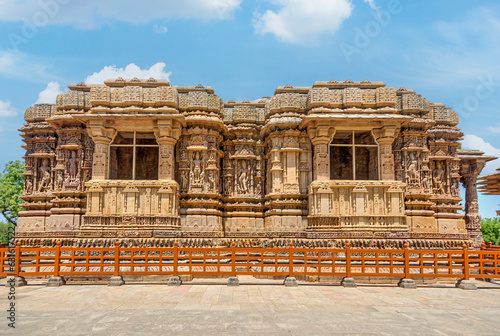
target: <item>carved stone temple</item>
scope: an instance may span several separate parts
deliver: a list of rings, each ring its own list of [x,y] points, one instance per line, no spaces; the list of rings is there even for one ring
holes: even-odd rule
[[[431,103],[411,90],[390,88],[381,82],[328,81],[314,83],[313,87],[287,85],[276,89],[274,96],[252,101],[222,101],[209,86],[173,86],[162,80],[124,80],[120,78],[101,85],[70,84],[69,92],[59,95],[55,105],[41,104],[28,108],[25,115],[26,122],[20,130],[24,139],[26,169],[23,211],[18,221],[16,236],[26,246],[51,246],[60,240],[64,246],[112,246],[118,240],[125,246],[172,246],[175,240],[182,246],[227,246],[234,241],[240,246],[279,246],[342,247],[348,242],[354,247],[400,247],[407,242],[411,248],[459,248],[465,243],[472,247],[481,243],[480,222],[477,200],[476,179],[489,157],[478,151],[465,151],[458,149],[462,134],[457,127],[458,115],[441,103]],[[465,214],[459,189],[461,182],[466,190]]]

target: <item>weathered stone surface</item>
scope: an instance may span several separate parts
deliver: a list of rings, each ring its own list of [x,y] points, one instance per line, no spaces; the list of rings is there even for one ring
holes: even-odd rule
[[[237,277],[229,277],[227,281],[227,286],[239,286],[239,278]]]
[[[474,281],[471,280],[467,280],[461,279],[457,282],[456,287],[458,288],[466,290],[477,290],[477,287]]]
[[[344,287],[356,288],[357,286],[355,280],[352,278],[343,278],[341,282],[341,285]]]
[[[108,286],[121,286],[125,284],[125,281],[124,281],[122,276],[114,276],[112,277],[111,277],[108,283]]]
[[[284,285],[287,287],[297,287],[298,285],[297,281],[295,277],[287,277],[284,282]]]
[[[408,279],[404,278],[403,280],[402,278],[398,284],[399,287],[407,289],[416,289],[417,287],[414,280],[412,279]]]
[[[182,282],[180,277],[176,276],[171,276],[173,277],[170,277],[168,282],[168,286],[178,286],[182,285]]]
[[[21,129],[26,151],[24,202],[15,234],[25,246],[53,246],[57,240],[64,246],[113,246],[117,240],[124,246],[172,246],[174,240],[189,247],[229,246],[234,241],[238,246],[285,247],[291,242],[299,247],[344,247],[348,242],[354,247],[400,248],[404,240],[413,248],[462,248],[463,243],[477,248],[480,241],[480,219],[477,202],[476,178],[489,158],[480,152],[458,150],[460,133],[457,114],[443,104],[430,102],[412,90],[389,88],[382,82],[360,81],[339,81],[317,82],[312,86],[279,86],[273,96],[251,101],[223,101],[207,86],[173,86],[162,80],[118,79],[98,85],[75,84],[57,98],[57,104],[38,104],[26,110],[26,124]],[[459,183],[466,187],[465,216],[461,214]]]
[[[66,284],[66,282],[64,278],[60,276],[58,277],[50,277],[47,282],[46,286],[49,287],[58,287]]]

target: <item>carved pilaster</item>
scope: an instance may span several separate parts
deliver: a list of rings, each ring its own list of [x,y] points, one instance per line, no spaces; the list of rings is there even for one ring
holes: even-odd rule
[[[115,130],[110,128],[105,128],[101,122],[95,121],[97,122],[92,121],[87,128],[88,132],[94,143],[94,149],[92,169],[92,180],[106,180],[108,173],[108,157],[109,145],[112,139]]]

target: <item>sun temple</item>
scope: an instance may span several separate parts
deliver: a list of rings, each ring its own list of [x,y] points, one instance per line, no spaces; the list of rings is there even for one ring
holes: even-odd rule
[[[463,243],[476,248],[481,242],[476,180],[486,162],[492,158],[479,151],[461,150],[457,113],[443,104],[430,102],[412,90],[391,88],[380,82],[320,81],[311,86],[279,86],[273,96],[251,101],[222,101],[209,86],[174,86],[163,80],[118,79],[99,85],[74,84],[69,91],[58,96],[56,104],[38,104],[27,109],[22,134],[26,148],[24,202],[16,230],[16,238],[26,246],[51,246],[60,240],[64,246],[113,246],[117,239],[124,246],[172,246],[175,240],[182,246],[227,246],[233,241],[239,246],[287,246],[291,242],[298,247],[344,247],[348,241],[353,247],[400,247],[407,242],[411,248],[461,248]],[[465,206],[461,205],[460,183],[465,189]]]

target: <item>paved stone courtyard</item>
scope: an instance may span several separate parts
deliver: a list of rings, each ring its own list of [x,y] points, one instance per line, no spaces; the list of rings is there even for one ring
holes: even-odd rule
[[[15,331],[7,327],[6,318],[1,318],[0,335],[229,335],[500,335],[500,282],[489,283],[476,281],[479,291],[467,291],[454,288],[452,283],[441,283],[431,286],[422,286],[417,289],[404,289],[391,285],[360,285],[356,288],[344,288],[340,286],[299,282],[299,287],[284,287],[280,281],[262,280],[241,276],[239,287],[227,287],[223,279],[215,280],[196,279],[179,287],[170,287],[163,284],[129,284],[119,287],[109,287],[103,284],[82,285],[70,284],[62,287],[48,288],[38,281],[24,287],[17,288],[16,301],[17,314]],[[8,307],[7,289],[3,287],[0,299],[3,315]]]

